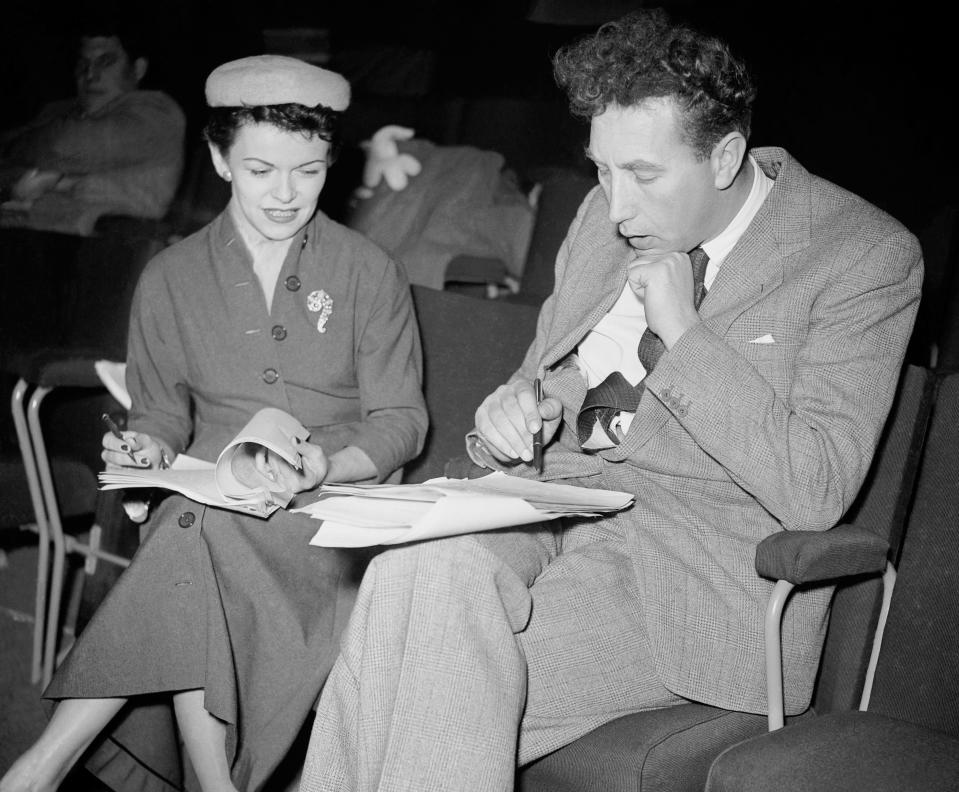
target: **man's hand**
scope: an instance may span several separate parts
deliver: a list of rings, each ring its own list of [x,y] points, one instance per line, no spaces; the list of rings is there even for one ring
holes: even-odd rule
[[[532,442],[534,433],[543,427],[543,445],[548,444],[557,430],[562,414],[562,405],[557,398],[546,397],[537,405],[532,384],[524,379],[500,387],[483,401],[475,414],[475,427],[490,453],[501,462],[531,461],[533,457]]]
[[[55,188],[62,176],[61,172],[50,170],[41,170],[33,168],[22,175],[11,189],[11,195],[14,199],[25,202],[30,202],[34,201]]]
[[[661,339],[668,351],[686,331],[701,321],[694,305],[692,268],[688,254],[679,252],[661,253],[638,254],[628,267],[628,281],[635,294],[643,299],[646,319],[649,328]]]

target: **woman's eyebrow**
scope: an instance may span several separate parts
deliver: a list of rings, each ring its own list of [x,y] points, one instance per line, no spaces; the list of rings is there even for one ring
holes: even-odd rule
[[[247,157],[243,158],[243,162],[254,162],[271,167],[276,167],[274,163],[268,161],[257,157]],[[322,158],[317,158],[317,159],[298,164],[294,166],[294,169],[301,168],[311,165],[318,164],[325,164],[326,161]]]

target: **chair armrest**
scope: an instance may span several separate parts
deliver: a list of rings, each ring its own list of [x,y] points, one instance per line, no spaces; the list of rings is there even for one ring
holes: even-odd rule
[[[767,537],[756,547],[755,568],[760,576],[775,580],[784,580],[795,585],[822,582],[848,576],[866,574],[879,574],[885,569],[889,543],[864,528],[848,525],[841,525],[827,531],[784,531]]]
[[[760,576],[777,581],[767,606],[764,628],[769,730],[773,731],[784,726],[784,713],[781,650],[781,626],[784,607],[794,587],[798,585],[824,582],[847,576],[882,573],[887,567],[888,542],[865,529],[850,525],[841,525],[827,531],[785,531],[769,536],[757,545],[754,567]]]

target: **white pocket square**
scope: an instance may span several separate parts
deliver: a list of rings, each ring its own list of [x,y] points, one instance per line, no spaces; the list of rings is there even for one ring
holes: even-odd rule
[[[754,344],[774,344],[776,339],[770,334],[766,334],[748,342]]]

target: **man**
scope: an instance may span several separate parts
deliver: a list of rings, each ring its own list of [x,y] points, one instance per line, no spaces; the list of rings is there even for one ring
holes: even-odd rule
[[[587,156],[596,164],[600,184],[584,201],[557,258],[555,290],[542,309],[537,334],[519,372],[480,405],[470,447],[475,462],[532,477],[532,434],[543,427],[545,478],[632,492],[636,506],[612,517],[443,540],[389,550],[375,559],[366,576],[336,665],[320,699],[302,790],[502,790],[512,788],[516,763],[525,764],[624,714],[691,701],[756,713],[765,712],[762,616],[772,585],[752,568],[756,544],[776,530],[828,530],[858,493],[891,401],[919,295],[922,269],[918,242],[899,223],[857,197],[810,174],[783,149],[747,149],[754,88],[745,69],[722,42],[671,23],[661,11],[645,11],[625,18],[556,56],[555,69],[575,112],[592,118]],[[785,616],[783,654],[787,713],[808,707],[822,643],[830,592],[821,589],[795,594]],[[537,404],[530,381],[542,377],[546,397]]]
[[[147,218],[162,218],[172,201],[182,171],[185,118],[177,104],[163,92],[138,90],[149,64],[133,35],[111,28],[92,28],[81,36],[75,70],[76,98],[47,104],[33,121],[0,137],[0,194],[11,201],[6,210],[20,213],[22,224],[88,234],[98,216],[108,213]]]

